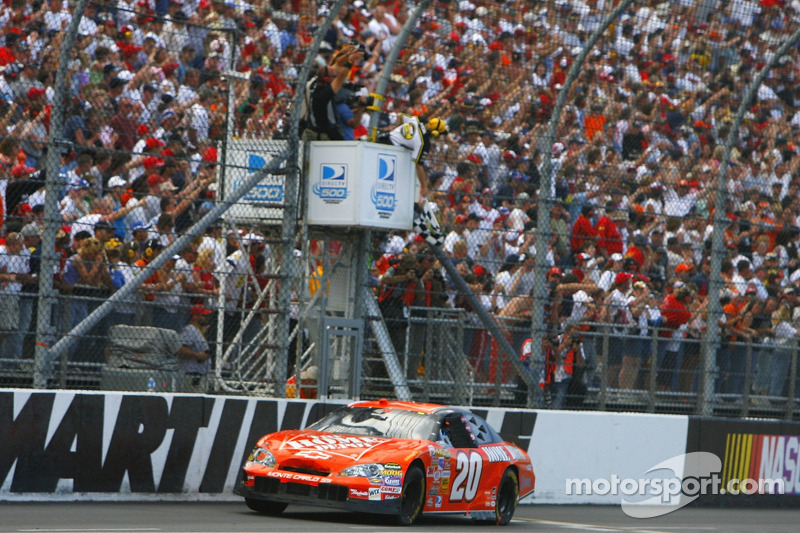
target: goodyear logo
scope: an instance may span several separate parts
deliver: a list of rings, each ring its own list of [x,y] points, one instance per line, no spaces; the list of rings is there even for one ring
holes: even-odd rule
[[[380,214],[384,217],[395,211],[396,203],[397,157],[393,154],[378,154],[378,175],[375,183],[372,189],[371,200]]]
[[[338,203],[347,198],[348,191],[347,174],[348,169],[347,164],[327,163],[320,166],[320,181],[312,187],[312,192],[327,203]]]

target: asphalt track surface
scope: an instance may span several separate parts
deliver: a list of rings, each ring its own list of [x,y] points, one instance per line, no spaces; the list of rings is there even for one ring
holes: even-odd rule
[[[264,517],[248,510],[243,503],[177,502],[120,503],[116,502],[26,503],[0,502],[0,532],[82,533],[241,532],[326,532],[444,532],[566,532],[724,533],[797,533],[800,529],[800,509],[733,509],[688,507],[662,517],[649,519],[634,519],[626,516],[618,506],[563,506],[525,505],[519,507],[510,525],[501,529],[476,523],[464,516],[451,515],[423,516],[418,524],[410,528],[395,525],[390,517],[348,513],[316,507],[290,506],[282,516],[276,518]]]

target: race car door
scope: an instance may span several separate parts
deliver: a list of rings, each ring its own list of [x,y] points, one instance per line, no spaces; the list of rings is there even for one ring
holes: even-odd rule
[[[448,478],[443,478],[440,484],[440,493],[446,490],[447,498],[447,507],[452,510],[488,510],[489,500],[483,489],[485,473],[484,469],[486,457],[478,447],[478,441],[465,414],[457,412],[446,414],[441,424],[442,435],[450,446],[449,468],[447,472]]]

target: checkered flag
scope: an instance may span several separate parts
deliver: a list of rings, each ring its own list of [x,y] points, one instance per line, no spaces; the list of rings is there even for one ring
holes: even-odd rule
[[[431,203],[426,202],[423,208],[416,204],[414,206],[413,230],[424,238],[425,242],[433,246],[442,246],[444,242],[444,236],[442,233],[441,228],[434,212],[431,208]]]

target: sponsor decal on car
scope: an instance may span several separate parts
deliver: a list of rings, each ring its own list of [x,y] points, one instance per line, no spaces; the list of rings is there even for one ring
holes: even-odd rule
[[[372,487],[368,489],[368,499],[371,500],[381,500],[381,489],[379,488],[372,488]]]
[[[350,497],[367,498],[368,496],[368,491],[362,491],[355,489],[350,489]]]
[[[440,487],[438,493],[441,494],[447,494],[449,493],[450,481],[449,477],[447,478],[442,478],[440,481]]]
[[[371,448],[386,441],[386,439],[380,438],[351,436],[333,435],[326,435],[322,436],[299,436],[284,442],[284,446],[297,450],[317,450],[321,451],[330,450],[336,450],[350,448]]]
[[[526,455],[524,451],[514,446],[506,446],[507,451],[513,460],[526,460]]]
[[[441,508],[442,504],[442,497],[440,496],[436,496],[435,501],[435,507],[437,508]]]
[[[400,495],[398,494],[384,494],[383,499],[384,497],[384,500],[396,499],[400,498]]]
[[[439,457],[443,458],[448,459],[452,456],[449,450],[445,449],[440,449],[434,448],[432,453],[431,454],[432,457]]]
[[[433,476],[434,481],[438,481],[440,480],[442,476],[442,471],[438,468],[434,471]]]
[[[432,465],[428,467],[426,473],[427,477],[433,477],[435,472],[439,470],[438,467]]]
[[[394,463],[386,463],[384,464],[384,468],[390,470],[402,470],[402,468],[400,464],[396,463],[392,462]]]
[[[429,507],[433,506],[433,497],[431,496],[432,497],[428,497],[426,505]]]
[[[271,471],[266,474],[267,477],[290,480],[301,481],[305,481],[311,483],[331,483],[331,479],[318,476],[291,472]]]
[[[391,470],[388,469],[380,471],[380,475],[385,476],[402,476],[403,474],[402,470],[391,469]]]
[[[402,491],[401,487],[384,486],[380,488],[381,493],[396,494],[400,494]]]
[[[369,478],[368,480],[371,485],[382,485],[383,483],[383,479],[381,478],[376,477],[372,478]]]
[[[384,481],[385,485],[390,486],[401,486],[402,482],[402,481],[401,477],[397,476],[385,476]]]
[[[506,446],[502,445],[498,445],[494,446],[485,446],[480,449],[486,453],[489,463],[502,462],[507,462],[511,460],[511,457],[507,450]]]

